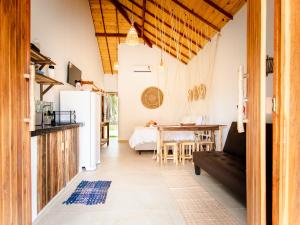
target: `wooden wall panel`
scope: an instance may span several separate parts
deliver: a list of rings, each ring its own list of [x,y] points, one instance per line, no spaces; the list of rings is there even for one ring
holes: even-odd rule
[[[44,135],[38,136],[38,212],[54,197],[55,197],[58,192],[63,189],[70,180],[78,173],[79,141],[79,134],[78,132],[79,128],[73,128],[65,130],[50,133]]]
[[[275,0],[275,63],[274,86],[274,92],[277,103],[277,109],[273,116],[274,129],[273,180],[273,224],[278,225],[289,225],[300,224],[300,163],[300,153],[299,149],[300,143],[300,118],[299,114],[300,108],[300,97],[299,99],[300,88],[300,16],[299,12],[300,8],[300,0]]]
[[[0,101],[0,225],[27,225],[31,224],[31,176],[30,169],[30,146],[29,125],[24,122],[24,118],[29,117],[28,86],[28,82],[24,78],[24,74],[29,72],[30,14],[30,0],[1,0],[0,3]]]
[[[265,40],[266,30],[265,24],[266,16],[266,5],[265,1],[257,0],[249,0],[248,5],[247,55],[248,81],[248,105],[247,142],[247,167],[246,171],[247,177],[247,225],[262,225],[266,224],[266,164],[265,157],[266,152],[265,145],[265,95],[265,83],[266,77],[265,73],[266,39]]]

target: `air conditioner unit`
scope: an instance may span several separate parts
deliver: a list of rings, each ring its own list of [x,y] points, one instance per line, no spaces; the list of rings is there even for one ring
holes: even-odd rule
[[[152,72],[152,69],[150,65],[135,65],[133,68],[133,72]]]

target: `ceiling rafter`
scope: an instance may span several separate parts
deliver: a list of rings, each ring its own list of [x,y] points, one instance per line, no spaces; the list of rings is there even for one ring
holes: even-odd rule
[[[170,29],[172,29],[171,25],[167,23],[160,18],[156,18],[158,21],[166,26]],[[141,7],[139,4],[132,0],[127,0],[132,3],[141,9],[142,9],[142,5]],[[203,47],[200,44],[193,40],[191,40],[191,44],[192,43],[197,46],[201,48]],[[155,18],[155,15],[147,10],[145,10],[147,14],[148,14],[154,18]],[[184,37],[184,34],[182,32],[175,30],[176,34],[177,33],[182,37]]]
[[[164,41],[162,40],[160,39],[162,38],[157,37],[149,31],[145,29],[145,33],[146,32],[155,39],[156,38],[163,44],[166,46],[167,46],[176,52],[177,52],[177,49],[173,46],[172,46]],[[184,53],[183,52],[179,53],[186,58],[188,61],[190,58],[190,57]],[[166,50],[168,49],[163,50],[167,53],[170,53]]]
[[[96,37],[106,37],[104,36],[111,37],[123,37],[123,38],[127,36],[127,34],[115,33],[96,33]],[[158,36],[157,39],[158,40],[163,44],[167,46],[173,50],[173,51],[177,51],[177,49],[172,46],[159,38]],[[144,31],[154,38],[156,38],[154,34],[153,34],[149,31],[146,28]],[[188,59],[189,61],[190,57],[182,52],[180,54],[186,58],[187,61]],[[165,51],[166,53],[171,55],[176,58],[177,58],[176,55],[171,52],[168,52],[166,49]],[[179,59],[180,60],[185,64],[187,64],[187,62],[183,60]],[[160,45],[158,45],[159,48],[163,47]]]
[[[120,3],[116,0],[111,0],[111,1],[115,6],[118,10],[123,16],[127,21],[130,25],[131,23],[131,21],[126,11],[126,10],[123,9]],[[152,44],[151,40],[146,37],[147,36],[141,36],[141,32],[142,32],[140,27],[135,21],[133,24],[138,34],[138,35],[143,38],[143,39],[146,43],[148,46],[152,48]]]
[[[201,32],[191,25],[189,24],[185,24],[187,23],[180,18],[175,15],[172,16],[175,18],[175,19],[180,21],[182,25],[187,25],[188,28],[197,33],[202,37],[209,41],[211,41],[211,38],[207,36]],[[163,7],[159,4],[157,3],[153,0],[147,0],[151,3],[156,7],[157,7],[165,12],[166,14],[171,15],[171,12],[164,7]]]
[[[98,32],[94,35],[96,35],[96,37],[106,37],[104,36],[111,37],[116,37],[120,38],[123,37],[123,38],[127,36],[127,34],[125,33],[108,33]]]
[[[204,23],[205,23],[216,31],[219,32],[220,32],[220,29],[215,25],[210,22],[198,14],[193,11],[195,10],[190,9],[181,2],[177,0],[172,0],[174,3],[178,5],[178,6],[194,16]]]
[[[104,19],[102,5],[101,0],[99,0],[100,8],[102,20],[104,31],[105,34],[106,32],[106,28]],[[107,49],[109,57],[110,66],[111,72],[112,75],[113,73],[111,58],[109,49],[107,36],[105,36]]]
[[[178,60],[185,64],[186,65],[189,63],[183,60],[184,59],[179,58]],[[175,58],[177,59],[177,56],[173,53],[169,52],[171,53],[167,53],[169,54]],[[157,46],[162,49],[162,46],[161,45],[157,43]]]
[[[120,33],[119,30],[119,22],[118,15],[118,11],[117,7],[115,7],[116,15],[116,23],[117,33],[119,34]],[[118,37],[118,44],[120,44],[120,37]]]
[[[122,5],[122,12],[116,7],[112,0],[88,0],[89,2],[99,49],[101,57],[104,73],[109,74],[118,72],[114,70],[114,62],[118,62],[118,43],[126,42],[127,33],[132,24],[131,14],[134,18],[134,26],[139,36],[140,40],[143,39],[145,44],[147,44],[143,37],[148,39],[151,44],[156,44],[157,48],[163,49],[165,55],[170,55],[170,57],[175,57],[178,62],[187,63],[201,50],[195,43],[200,44],[202,49],[214,35],[218,32],[194,15],[194,13],[204,18],[221,30],[239,10],[245,4],[245,0],[206,0],[167,0],[167,4],[163,4],[164,0],[114,0]],[[181,7],[177,4],[178,2],[185,6],[188,10]],[[102,6],[102,12],[100,16],[100,1]],[[201,33],[207,37],[201,36]]]
[[[124,8],[129,12],[134,14],[134,15],[140,19],[142,19],[142,17],[141,16],[134,12],[126,6],[120,3],[120,5]],[[187,50],[189,50],[195,55],[197,55],[197,52],[190,48],[188,46],[183,43],[182,44],[179,40],[180,45]],[[161,29],[157,27],[151,23],[149,21],[145,19],[145,23],[152,27],[152,28],[158,30],[156,31],[161,32]],[[168,33],[164,33],[165,36],[172,40],[174,38],[172,37],[168,34]],[[201,44],[200,47],[201,48],[202,48]]]
[[[142,23],[142,36],[144,36],[144,28],[145,18],[146,4],[146,0],[143,0],[143,8]]]
[[[103,37],[107,36],[108,37],[118,37],[118,38],[122,37],[123,38],[127,36],[127,34],[125,33],[96,33],[96,37]],[[159,40],[162,43],[170,48],[175,51],[177,51],[177,49],[173,46],[172,46],[159,38],[160,37],[157,37],[148,30],[146,29],[143,30],[155,39],[156,37],[158,41]],[[183,56],[188,60],[190,59],[190,57],[184,53],[183,52],[179,53]],[[169,53],[167,50],[164,52]]]
[[[233,16],[228,12],[223,9],[211,0],[202,0],[213,8],[221,13],[231,20],[233,19]]]
[[[124,33],[95,33],[96,37],[103,37],[107,36],[108,37],[113,37],[124,38],[128,35]],[[148,30],[146,29],[144,29],[144,31],[154,38],[155,38],[169,47],[173,50],[176,51],[176,48],[173,46],[172,46],[164,41],[163,41],[158,37],[157,37],[152,33]],[[190,59],[190,57],[184,53],[182,51],[181,54],[188,59]]]

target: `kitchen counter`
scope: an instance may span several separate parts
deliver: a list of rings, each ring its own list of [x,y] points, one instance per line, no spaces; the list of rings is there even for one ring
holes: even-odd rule
[[[76,123],[72,124],[67,124],[54,126],[48,125],[40,126],[36,126],[34,131],[31,131],[31,137],[42,135],[49,133],[63,130],[70,129],[82,126],[85,125],[82,123]]]
[[[32,185],[32,213],[34,219],[38,214],[50,201],[61,190],[68,184],[72,178],[78,174],[79,170],[79,131],[84,124],[82,123],[76,123],[74,124],[69,124],[54,126],[36,126],[36,130],[31,132],[31,167],[32,175],[31,173]]]

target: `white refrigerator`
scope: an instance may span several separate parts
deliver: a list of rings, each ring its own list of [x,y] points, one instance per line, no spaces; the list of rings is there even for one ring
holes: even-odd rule
[[[60,91],[60,110],[63,111],[75,110],[76,114],[76,122],[82,122],[84,125],[80,127],[79,138],[79,168],[80,170],[84,168],[87,170],[95,170],[97,163],[100,163],[100,139],[101,107],[101,96],[95,92],[87,91]]]

